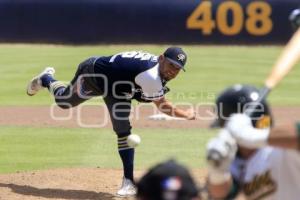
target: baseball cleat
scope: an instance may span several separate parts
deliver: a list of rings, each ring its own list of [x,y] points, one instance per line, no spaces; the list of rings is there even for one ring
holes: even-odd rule
[[[121,188],[117,191],[117,196],[120,197],[125,197],[132,196],[136,195],[137,191],[137,189],[135,185],[131,180],[127,179],[124,176]]]
[[[53,76],[55,72],[55,69],[51,67],[48,67],[46,68],[38,75],[33,78],[32,79],[29,83],[27,87],[27,94],[30,96],[32,96],[36,94],[39,90],[43,89],[41,78],[43,76],[47,74]]]

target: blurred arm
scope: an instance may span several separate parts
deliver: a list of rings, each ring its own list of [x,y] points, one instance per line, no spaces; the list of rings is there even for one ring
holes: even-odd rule
[[[226,129],[221,129],[217,137],[211,139],[208,143],[206,149],[206,153],[208,169],[208,175],[207,188],[210,196],[214,199],[226,199],[233,194],[233,188],[235,188],[233,182],[230,170],[230,167],[235,157],[237,150],[237,145],[235,140]]]
[[[235,139],[240,146],[251,149],[255,149],[263,147],[267,145],[270,145],[275,147],[293,149],[299,149],[300,143],[300,124],[297,124],[297,128],[296,130],[295,125],[291,125],[291,124],[283,126],[279,126],[272,128],[259,129],[252,126],[251,120],[248,115],[242,114],[235,114],[231,116],[226,125],[226,128]]]

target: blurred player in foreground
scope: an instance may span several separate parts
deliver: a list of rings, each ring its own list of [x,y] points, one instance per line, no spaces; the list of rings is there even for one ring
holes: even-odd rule
[[[131,111],[131,101],[134,99],[140,102],[153,102],[160,111],[171,116],[185,118],[189,120],[195,119],[195,114],[193,110],[183,110],[178,108],[165,98],[165,93],[169,90],[165,85],[171,80],[177,77],[180,71],[183,70],[187,59],[186,53],[180,47],[169,47],[162,55],[158,56],[145,52],[139,51],[132,51],[119,53],[111,56],[92,57],[82,62],[79,66],[72,81],[67,86],[60,81],[55,80],[53,76],[55,72],[53,68],[48,67],[41,73],[30,81],[27,88],[27,94],[31,96],[36,94],[40,90],[47,87],[53,95],[58,106],[64,109],[68,109],[74,107],[95,96],[102,96],[110,114],[111,121],[118,138],[118,150],[123,164],[124,174],[123,182],[121,188],[116,194],[123,197],[133,195],[137,192],[134,183],[134,148],[129,144],[127,139],[131,134],[131,125],[129,120],[129,116]]]
[[[150,169],[140,180],[137,185],[138,189],[137,198],[139,200],[199,200],[198,193],[198,189],[190,173],[187,168],[173,160],[171,160],[164,162],[160,163]]]
[[[238,193],[242,192],[246,199],[273,199],[280,200],[284,199],[295,200],[299,199],[300,193],[300,156],[299,152],[300,142],[300,132],[294,128],[287,127],[270,129],[272,121],[271,112],[268,105],[264,100],[256,109],[251,118],[242,113],[251,102],[255,101],[259,96],[258,90],[252,86],[236,85],[223,91],[217,100],[218,118],[213,125],[218,125],[222,128],[217,136],[208,142],[207,149],[207,155],[209,171],[207,185],[210,196],[214,199],[234,199]],[[216,162],[216,154],[218,158],[218,162]]]

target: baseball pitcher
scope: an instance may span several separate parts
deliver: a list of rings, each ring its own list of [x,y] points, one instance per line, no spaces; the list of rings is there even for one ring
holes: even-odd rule
[[[110,114],[113,128],[117,135],[118,139],[118,150],[123,164],[124,174],[123,182],[121,188],[116,194],[123,197],[133,195],[137,192],[134,183],[134,178],[133,174],[134,164],[134,148],[130,147],[127,142],[127,138],[131,133],[131,127],[129,118],[131,107],[131,101],[134,99],[140,102],[153,102],[157,107],[162,112],[172,116],[185,118],[190,120],[195,119],[195,113],[191,110],[181,110],[172,105],[173,104],[164,97],[168,89],[166,86],[167,82],[175,78],[182,69],[183,71],[187,58],[186,54],[180,47],[170,47],[159,57],[149,53],[140,51],[131,51],[119,53],[111,56],[92,57],[84,61],[79,65],[74,77],[70,84],[66,86],[61,81],[57,81],[53,76],[55,72],[53,68],[47,68],[41,73],[30,81],[27,88],[27,94],[33,96],[40,90],[47,87],[53,95],[58,106],[64,109],[67,109],[76,106],[89,99],[96,96],[102,96]]]

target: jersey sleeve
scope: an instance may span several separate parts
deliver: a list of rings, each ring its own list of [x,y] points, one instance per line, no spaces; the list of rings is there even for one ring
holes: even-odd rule
[[[165,93],[164,91],[165,91],[160,78],[159,76],[155,75],[156,74],[151,72],[153,71],[151,68],[151,70],[138,74],[135,79],[136,84],[137,84],[141,87],[142,91],[142,98],[146,100],[151,100],[149,101],[157,100],[163,97]]]

